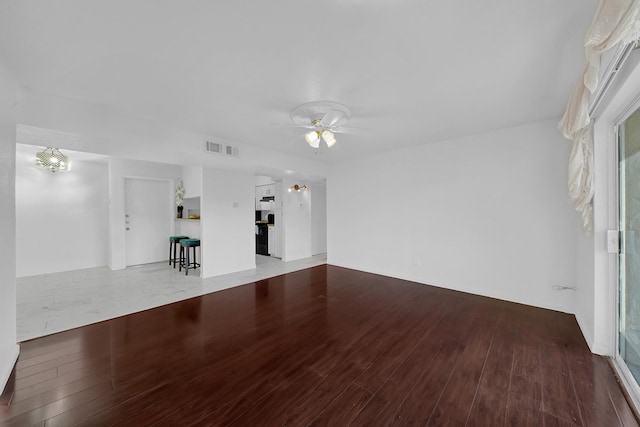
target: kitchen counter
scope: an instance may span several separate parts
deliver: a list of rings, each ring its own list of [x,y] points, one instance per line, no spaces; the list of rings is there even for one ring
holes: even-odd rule
[[[176,218],[175,221],[175,231],[176,235],[185,235],[191,238],[195,238],[199,239],[201,236],[201,228],[200,219]]]

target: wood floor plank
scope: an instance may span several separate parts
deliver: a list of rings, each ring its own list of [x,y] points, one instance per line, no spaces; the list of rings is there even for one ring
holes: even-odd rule
[[[217,425],[367,425],[568,426],[638,426],[606,359],[590,353],[574,316],[333,266],[323,265],[22,343],[19,360],[0,401],[0,425],[81,426],[120,425],[188,426]]]
[[[512,328],[506,316],[502,316],[495,331],[477,392],[467,422],[468,426],[499,426],[504,425],[506,417],[506,411],[512,376],[513,352],[515,344],[514,337],[517,332]]]
[[[348,425],[357,415],[371,398],[372,394],[356,384],[352,383],[328,405],[327,405],[309,425],[313,427],[328,426],[339,426]]]
[[[479,384],[495,331],[496,321],[483,321],[472,337],[470,337],[460,358],[431,416],[428,425],[441,425],[444,419],[455,425],[464,425],[467,421]]]
[[[246,426],[269,425],[282,425],[287,418],[286,413],[287,409],[292,407],[302,401],[319,386],[320,378],[315,372],[307,370],[303,370],[298,372],[294,378],[285,386],[277,389],[257,401],[252,407],[237,418],[229,425],[242,427]],[[280,409],[277,411],[273,410],[274,406]],[[206,424],[209,420],[205,419]]]
[[[79,392],[62,396],[57,399],[51,399],[50,403],[30,401],[26,402],[24,401],[17,404],[11,418],[4,421],[9,425],[30,425],[37,422],[46,422],[47,426],[56,425],[72,425],[68,423],[59,424],[53,419],[64,418],[60,415],[70,411],[78,414],[77,408],[81,406],[86,402],[92,401],[103,397],[111,393],[112,389],[110,382],[104,380],[94,386],[86,388]],[[23,405],[20,403],[27,403],[30,405]]]
[[[109,374],[90,378],[84,378],[76,382],[70,383],[20,401],[11,403],[10,407],[6,406],[0,406],[0,421],[12,417],[31,411],[77,394],[86,395],[90,389],[97,387],[102,390],[112,390],[112,385]]]
[[[409,394],[396,411],[394,418],[395,421],[405,425],[426,425],[428,422],[452,374],[453,370],[458,363],[461,356],[464,350],[464,346],[459,343],[452,340],[446,340],[441,343],[439,348],[434,348],[435,354],[433,361],[429,366],[429,369],[422,374]]]
[[[434,352],[432,340],[429,336],[431,331],[429,328],[417,344],[404,359],[401,364],[375,394],[353,421],[353,425],[364,425],[379,422],[385,419],[392,423],[396,418],[396,410],[405,400],[419,379],[432,362],[438,353]]]
[[[558,418],[578,424],[581,424],[581,419],[580,412],[571,379],[568,375],[563,375],[561,371],[544,375],[543,382],[543,411]]]

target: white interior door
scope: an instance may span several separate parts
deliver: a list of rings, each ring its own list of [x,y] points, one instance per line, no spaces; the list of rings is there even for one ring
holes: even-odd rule
[[[173,219],[172,210],[172,203],[171,182],[165,181],[143,179],[125,178],[125,239],[126,265],[130,266],[158,262],[167,260],[168,254],[168,241],[171,231],[171,223]]]

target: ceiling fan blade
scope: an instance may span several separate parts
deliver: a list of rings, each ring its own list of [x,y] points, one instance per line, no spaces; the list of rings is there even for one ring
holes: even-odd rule
[[[314,129],[315,127],[310,124],[308,125],[287,124],[277,123],[270,123],[269,125],[273,127],[284,128],[288,128],[288,129],[292,128],[297,129],[295,128],[306,129]]]
[[[335,133],[343,134],[360,135],[367,135],[372,134],[376,131],[370,128],[367,128],[347,126],[340,126],[332,129]]]
[[[321,120],[323,126],[327,127],[331,127],[335,125],[338,121],[344,117],[344,113],[341,111],[330,109],[323,117]]]

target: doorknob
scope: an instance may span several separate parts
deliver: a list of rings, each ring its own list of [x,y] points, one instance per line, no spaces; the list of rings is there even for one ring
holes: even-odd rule
[[[129,214],[125,214],[125,217],[128,218],[129,218]]]
[[[126,227],[126,231],[129,231],[130,229],[130,227]]]

